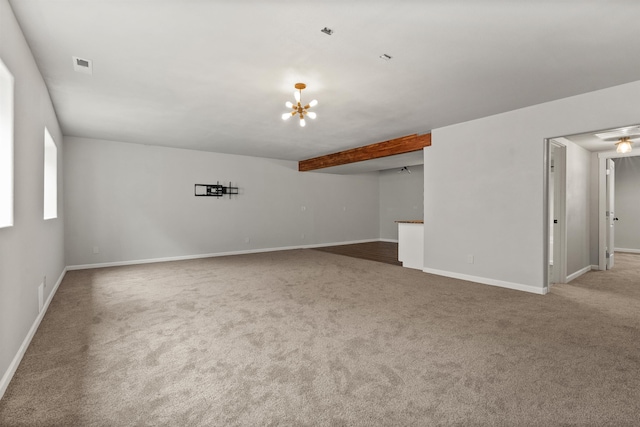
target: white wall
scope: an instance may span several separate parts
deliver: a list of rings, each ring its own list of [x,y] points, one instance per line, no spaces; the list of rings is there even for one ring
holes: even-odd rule
[[[57,219],[43,220],[44,158],[44,126],[48,128],[58,147],[58,181],[61,185],[63,140],[46,87],[7,0],[0,0],[0,57],[15,78],[14,144],[14,226],[0,229],[0,397],[15,367],[16,356],[38,317],[38,287],[46,275],[48,285],[45,290],[45,300],[63,272],[65,265],[64,259],[62,189],[59,184]]]
[[[65,137],[66,233],[66,253],[68,265],[81,265],[209,254],[374,239],[378,238],[379,214],[378,173],[349,176],[297,172],[297,162],[284,161],[71,137]],[[219,181],[228,185],[229,181],[240,188],[240,194],[231,198],[194,197],[194,183],[214,184]],[[98,247],[99,253],[93,254],[93,247]]]
[[[631,83],[438,129],[432,130],[432,146],[425,150],[424,175],[425,199],[425,271],[539,293],[544,293],[543,248],[545,244],[543,226],[544,180],[544,139],[601,129],[614,128],[636,123],[640,102],[640,81]],[[474,255],[474,263],[468,263],[468,255]]]
[[[634,156],[614,159],[615,163],[615,217],[619,218],[615,227],[615,244],[616,250],[630,250],[634,252],[640,252],[640,156]],[[638,150],[637,146],[634,150]]]
[[[409,166],[410,173],[405,172],[398,173],[399,169],[379,171],[380,198],[380,229],[379,234],[381,239],[398,241],[398,227],[395,221],[400,220],[410,220],[423,219],[424,169],[423,165]]]
[[[591,153],[587,150],[570,141],[563,139],[562,143],[567,146],[566,218],[567,274],[569,276],[591,266],[590,252],[591,200]]]

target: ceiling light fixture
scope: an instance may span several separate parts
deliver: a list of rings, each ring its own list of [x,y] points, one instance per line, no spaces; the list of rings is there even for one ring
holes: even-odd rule
[[[631,142],[629,137],[621,137],[618,142],[615,143],[616,147],[616,151],[619,153],[626,153],[630,152],[632,148],[631,146]]]
[[[306,88],[306,84],[302,83],[296,83],[295,86],[296,90],[294,93],[296,104],[292,103],[288,101],[285,104],[286,107],[292,109],[291,113],[286,113],[282,114],[282,119],[287,120],[293,116],[299,115],[300,121],[300,126],[303,127],[306,125],[305,116],[307,116],[312,119],[316,119],[316,113],[308,111],[309,108],[313,107],[318,104],[318,101],[314,99],[309,104],[302,106],[301,101],[301,94],[302,90]]]

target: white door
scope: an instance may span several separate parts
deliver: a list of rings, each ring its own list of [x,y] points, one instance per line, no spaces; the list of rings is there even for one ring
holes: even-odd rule
[[[549,276],[549,284],[556,283],[556,278],[554,275],[554,241],[556,244],[558,240],[554,240],[554,231],[558,228],[553,226],[556,213],[554,209],[555,202],[554,193],[555,181],[554,164],[555,160],[553,154],[553,146],[550,147],[550,164],[548,184],[549,189],[548,191],[549,237],[548,255],[549,266],[548,270]]]
[[[565,226],[566,212],[566,147],[555,140],[552,140],[549,147],[549,154],[550,158],[549,167],[549,177],[548,181],[549,189],[548,195],[549,217],[549,265],[548,269],[549,273],[549,284],[566,283],[566,230]]]
[[[615,219],[615,162],[611,159],[607,159],[606,164],[606,216],[607,226],[606,249],[606,269],[612,269],[614,265],[614,254]]]

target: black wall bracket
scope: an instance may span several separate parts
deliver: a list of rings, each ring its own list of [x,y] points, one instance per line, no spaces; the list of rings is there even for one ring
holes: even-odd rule
[[[229,199],[233,195],[239,195],[238,187],[232,187],[229,181],[229,186],[221,185],[218,180],[217,184],[194,184],[194,195],[201,197],[214,197],[219,198],[225,195],[229,195]]]

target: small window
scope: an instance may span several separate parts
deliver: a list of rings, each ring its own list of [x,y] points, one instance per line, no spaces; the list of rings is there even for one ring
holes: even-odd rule
[[[14,157],[13,153],[14,145],[13,137],[14,115],[14,78],[4,63],[0,59],[0,228],[12,226],[13,222],[14,186]]]
[[[45,127],[44,134],[44,219],[50,219],[57,218],[57,147],[48,130]]]

